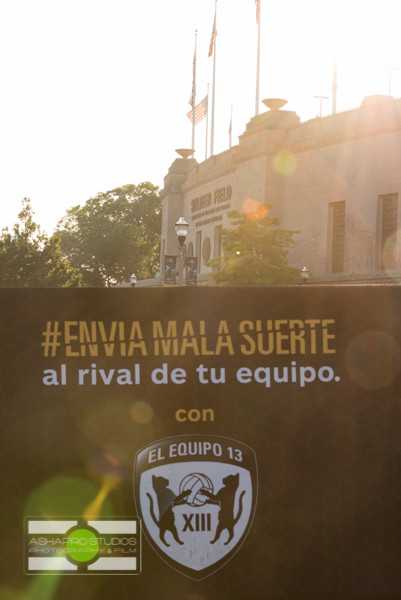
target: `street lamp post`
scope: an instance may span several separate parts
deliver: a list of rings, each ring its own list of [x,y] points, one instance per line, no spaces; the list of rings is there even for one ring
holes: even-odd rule
[[[303,284],[307,283],[309,276],[309,270],[305,265],[301,270],[301,274],[302,282]]]
[[[184,277],[184,270],[186,250],[185,244],[185,240],[188,232],[189,224],[185,219],[181,216],[175,225],[175,228],[179,244],[178,249],[178,259],[179,281],[179,286],[183,286],[185,284]]]

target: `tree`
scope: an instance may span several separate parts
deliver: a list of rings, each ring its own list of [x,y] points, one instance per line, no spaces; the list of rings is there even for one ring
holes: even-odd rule
[[[161,224],[161,202],[157,187],[148,182],[137,185],[126,185],[96,196],[90,199],[82,206],[78,205],[70,209],[58,225],[62,251],[72,264],[82,275],[83,283],[90,286],[110,286],[129,278],[134,272],[139,280],[154,276],[158,268],[158,259]]]
[[[294,283],[299,276],[298,270],[289,266],[287,260],[288,249],[293,243],[293,235],[298,232],[280,229],[278,220],[269,216],[269,207],[259,204],[256,210],[243,214],[238,211],[233,211],[228,214],[231,219],[231,227],[222,230],[221,234],[223,251],[223,258],[215,258],[207,264],[213,268],[211,278],[216,285],[281,285]]]
[[[60,247],[60,237],[56,234],[49,238],[33,220],[33,213],[29,198],[24,198],[23,203],[23,208],[18,216],[20,223],[15,224],[11,233],[7,229],[3,229],[0,239],[0,287],[64,287],[79,286],[81,279],[79,275],[71,266],[67,260],[63,259]]]

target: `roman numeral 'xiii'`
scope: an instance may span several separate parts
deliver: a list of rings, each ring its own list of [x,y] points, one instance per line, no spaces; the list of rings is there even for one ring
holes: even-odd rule
[[[183,515],[185,522],[185,524],[182,531],[186,531],[187,529],[190,531],[211,531],[211,513],[192,513],[188,515],[184,514]]]

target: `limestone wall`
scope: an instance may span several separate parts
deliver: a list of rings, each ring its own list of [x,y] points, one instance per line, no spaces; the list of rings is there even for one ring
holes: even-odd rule
[[[188,252],[201,258],[201,273],[208,272],[203,262],[219,253],[218,229],[229,226],[229,212],[234,209],[241,210],[248,199],[272,206],[272,213],[279,218],[283,228],[297,230],[296,244],[290,254],[290,263],[300,268],[307,266],[316,280],[361,279],[379,279],[386,276],[380,263],[381,225],[378,198],[387,194],[397,194],[401,200],[401,100],[385,96],[374,96],[365,99],[359,109],[301,123],[295,113],[283,110],[272,110],[251,119],[236,146],[199,164],[193,159],[177,159],[172,165],[166,178],[163,193],[162,253],[174,253],[177,245],[173,224],[183,215],[190,225],[187,241]],[[344,235],[344,268],[342,272],[332,273],[332,205],[338,202],[345,202]],[[401,269],[401,258],[397,240],[397,266]]]

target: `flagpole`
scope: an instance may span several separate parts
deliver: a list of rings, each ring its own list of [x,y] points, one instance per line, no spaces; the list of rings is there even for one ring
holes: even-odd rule
[[[259,114],[259,90],[260,68],[260,35],[261,23],[260,25],[261,0],[255,0],[256,6],[256,17],[258,28],[257,52],[256,80],[255,108],[255,116]]]
[[[334,50],[333,54],[334,54],[333,58],[332,91],[332,114],[336,114],[337,110],[337,28],[334,33],[334,38],[333,42]]]
[[[192,150],[195,151],[195,118],[196,96],[196,64],[197,42],[197,30],[195,30],[195,46],[193,64],[193,85],[192,108]]]
[[[213,42],[213,74],[212,87],[213,85],[212,94],[212,103],[211,124],[211,138],[210,155],[213,156],[214,152],[214,124],[215,102],[215,80],[216,58],[216,37],[217,33],[216,28],[217,0],[215,0],[215,10],[214,23],[213,28],[212,37],[214,37]]]
[[[207,103],[206,122],[206,127],[205,146],[205,161],[207,158],[208,136],[208,130],[209,110],[209,84],[207,84]]]
[[[232,119],[233,109],[233,105],[231,105],[231,112],[229,128],[229,148],[231,148],[232,144]]]
[[[332,114],[336,114],[337,110],[337,61],[336,56],[334,60],[333,70],[333,74],[332,95]]]
[[[214,124],[215,102],[215,76],[216,54],[216,45],[214,48],[213,72],[213,81],[212,86],[213,84],[212,95],[212,102],[211,125],[211,142],[210,151],[211,157],[214,153]]]

